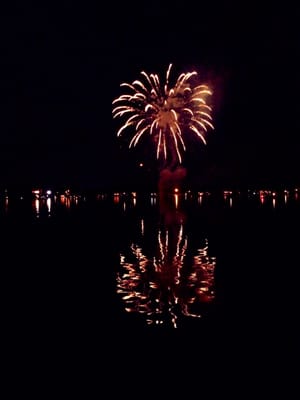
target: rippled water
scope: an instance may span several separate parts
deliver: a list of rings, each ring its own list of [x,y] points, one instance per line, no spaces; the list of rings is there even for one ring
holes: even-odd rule
[[[295,315],[299,297],[296,278],[299,265],[299,241],[298,230],[300,219],[300,190],[294,189],[275,191],[266,190],[176,193],[160,196],[156,193],[74,193],[69,190],[59,192],[36,189],[29,193],[2,193],[0,206],[2,269],[4,277],[8,316],[17,323],[51,329],[80,325],[95,330],[97,321],[112,330],[145,328],[149,327],[193,330],[210,328],[215,329],[242,326],[251,329],[273,326],[291,328],[297,323]]]
[[[214,300],[214,273],[216,258],[209,253],[209,245],[207,237],[198,235],[198,248],[193,241],[192,233],[187,230],[186,214],[178,208],[178,194],[173,198],[167,198],[168,202],[163,205],[159,204],[158,208],[152,204],[157,214],[150,222],[146,216],[140,216],[140,220],[136,220],[131,232],[132,242],[127,244],[120,252],[120,268],[117,275],[117,292],[123,300],[125,312],[144,314],[146,324],[168,324],[175,328],[180,324],[180,319],[184,317],[195,318],[200,318],[205,310],[205,306]]]

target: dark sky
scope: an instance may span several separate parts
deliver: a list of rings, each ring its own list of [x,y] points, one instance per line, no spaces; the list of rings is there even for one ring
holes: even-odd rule
[[[111,118],[111,100],[120,94],[119,83],[138,78],[140,70],[162,74],[172,62],[176,73],[197,69],[204,77],[213,83],[215,92],[215,130],[208,141],[208,146],[196,148],[190,153],[189,166],[193,180],[206,179],[209,174],[222,182],[294,184],[300,183],[299,98],[300,81],[299,48],[299,11],[285,2],[280,5],[257,5],[253,2],[224,2],[140,1],[138,6],[127,2],[105,4],[101,2],[78,2],[61,0],[56,6],[53,2],[22,2],[1,12],[0,29],[0,99],[1,103],[0,136],[0,185],[37,184],[76,184],[105,186],[135,179],[138,161],[147,161],[144,148],[135,153],[127,151],[115,137],[116,127]]]

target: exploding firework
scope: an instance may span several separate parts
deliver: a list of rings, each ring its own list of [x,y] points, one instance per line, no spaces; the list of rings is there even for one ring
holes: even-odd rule
[[[197,83],[197,71],[180,74],[173,86],[169,83],[172,64],[170,64],[167,70],[165,82],[161,82],[157,74],[149,74],[142,71],[143,80],[136,80],[131,83],[123,83],[119,86],[126,88],[129,93],[123,94],[113,101],[113,118],[119,117],[124,118],[124,123],[118,131],[118,137],[129,127],[133,133],[128,148],[135,147],[145,134],[150,134],[156,146],[156,153],[157,159],[162,158],[166,163],[175,164],[182,164],[183,154],[186,150],[186,135],[195,135],[206,145],[206,132],[210,129],[214,129],[212,122],[212,108],[207,103],[207,98],[213,94],[207,85]]]

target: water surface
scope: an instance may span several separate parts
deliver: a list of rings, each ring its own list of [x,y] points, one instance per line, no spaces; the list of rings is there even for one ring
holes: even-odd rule
[[[69,190],[59,192],[36,189],[29,193],[1,193],[1,243],[4,307],[8,323],[14,330],[33,330],[41,335],[51,332],[56,335],[78,330],[93,334],[101,329],[105,332],[136,332],[141,329],[158,332],[178,330],[191,333],[207,331],[219,335],[242,331],[256,335],[266,332],[292,334],[298,322],[299,293],[297,275],[299,264],[299,237],[297,233],[300,220],[300,201],[298,188],[278,191],[264,190],[172,193],[162,197],[155,193],[74,193]]]

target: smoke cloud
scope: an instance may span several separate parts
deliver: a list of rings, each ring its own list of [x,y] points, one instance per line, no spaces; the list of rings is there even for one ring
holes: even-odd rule
[[[159,192],[170,192],[174,191],[174,188],[180,188],[185,178],[187,173],[186,168],[182,167],[178,167],[173,171],[168,168],[161,170],[159,178]]]

